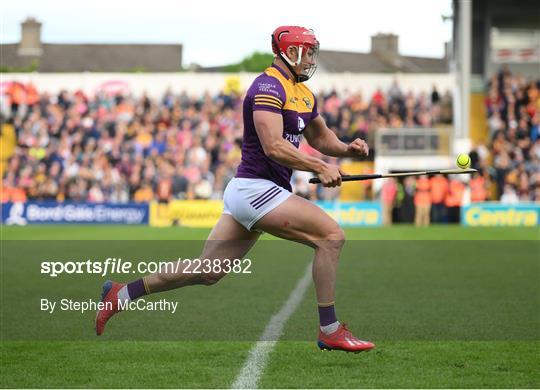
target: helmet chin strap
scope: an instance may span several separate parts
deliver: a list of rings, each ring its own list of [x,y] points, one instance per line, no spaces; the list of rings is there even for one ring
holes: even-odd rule
[[[296,62],[291,61],[283,51],[279,51],[279,55],[289,70],[290,70],[294,77],[296,82],[303,82],[308,81],[309,77],[301,74],[299,75],[295,72],[294,67],[298,66],[301,63],[303,47],[301,44],[299,47],[298,58]]]

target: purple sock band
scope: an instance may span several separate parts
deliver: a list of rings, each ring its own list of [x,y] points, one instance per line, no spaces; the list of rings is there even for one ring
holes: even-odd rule
[[[321,326],[324,326],[329,325],[336,322],[337,320],[335,312],[334,305],[330,305],[332,306],[321,307],[319,306],[318,308],[320,323]]]
[[[128,293],[131,300],[134,300],[138,298],[147,294],[144,284],[144,282],[142,278],[128,284],[127,287]]]

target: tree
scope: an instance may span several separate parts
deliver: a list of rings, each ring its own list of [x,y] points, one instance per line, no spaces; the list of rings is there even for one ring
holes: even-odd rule
[[[256,52],[251,55],[245,58],[239,63],[225,66],[223,70],[226,72],[239,72],[243,71],[248,72],[261,72],[269,66],[272,62],[274,57],[273,54]]]

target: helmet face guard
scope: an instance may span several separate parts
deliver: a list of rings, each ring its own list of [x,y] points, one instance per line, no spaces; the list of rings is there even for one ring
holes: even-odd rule
[[[294,77],[296,82],[303,82],[309,80],[316,71],[318,63],[319,43],[316,39],[313,30],[309,30],[302,27],[292,26],[285,26],[277,28],[272,35],[272,48],[275,56],[279,57],[283,61]],[[297,49],[297,57],[295,62],[291,60],[286,53],[291,46]],[[301,70],[298,74],[296,68],[301,65]]]

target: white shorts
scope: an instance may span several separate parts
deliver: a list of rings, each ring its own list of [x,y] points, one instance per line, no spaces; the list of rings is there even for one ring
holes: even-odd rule
[[[224,209],[223,213],[231,215],[234,219],[249,230],[251,230],[254,224],[269,212],[277,207],[287,199],[292,193],[271,181],[265,179],[233,178],[228,184],[224,193]]]

